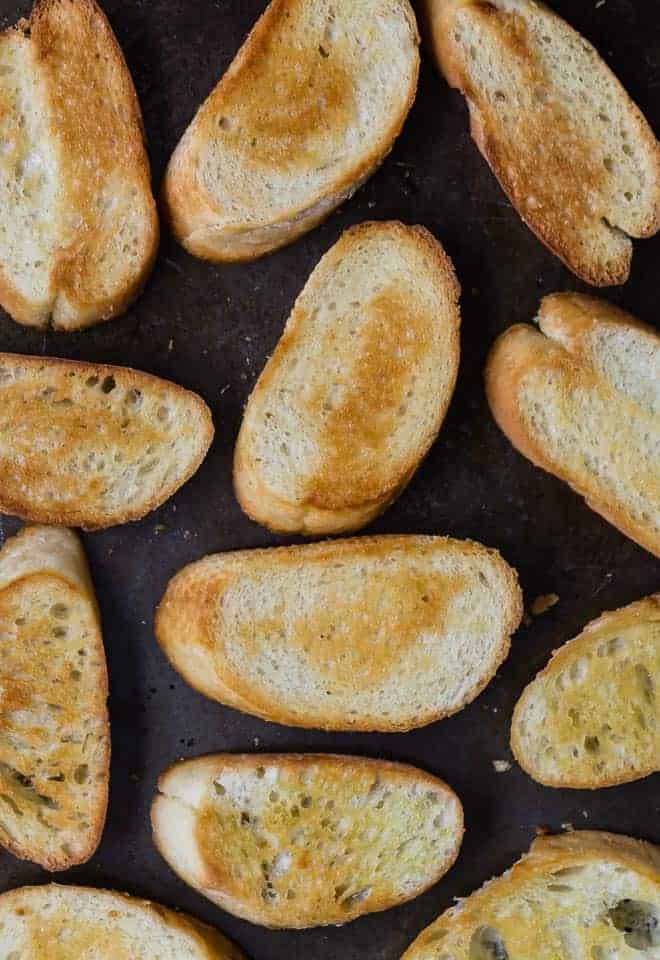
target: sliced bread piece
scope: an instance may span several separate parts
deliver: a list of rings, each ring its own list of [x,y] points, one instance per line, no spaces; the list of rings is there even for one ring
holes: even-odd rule
[[[606,787],[642,778],[660,769],[660,593],[615,611],[609,612],[587,625],[582,633],[555,652],[549,664],[525,690],[515,708],[511,731],[511,746],[518,762],[535,780],[552,787],[591,789]]]
[[[517,575],[496,552],[472,542],[439,537],[387,536],[210,556],[183,569],[170,584],[156,615],[156,635],[169,660],[191,685],[213,699],[268,720],[296,726],[334,730],[405,731],[453,714],[479,695],[505,659],[523,611]]]
[[[316,535],[357,530],[383,511],[407,484],[437,436],[453,394],[460,357],[458,296],[460,291],[450,259],[428,231],[396,222],[366,223],[347,231],[317,265],[296,303],[275,352],[266,365],[248,402],[235,452],[234,481],[238,501],[251,517],[274,531]]]
[[[415,97],[419,67],[418,36],[415,17],[408,0],[272,0],[225,74],[196,115],[170,161],[164,184],[164,199],[175,235],[191,254],[217,261],[250,260],[283,246],[319,224],[369,177],[390,151]]]
[[[519,214],[544,244],[581,278],[596,286],[620,284],[628,279],[633,249],[630,238],[647,238],[660,230],[660,147],[650,126],[596,50],[558,15],[537,0],[425,0],[435,55],[448,83],[465,94],[470,112],[472,136]]]
[[[490,407],[497,423],[518,450],[543,469],[563,479],[585,498],[589,506],[650,552],[660,557],[660,337],[657,332],[610,304],[577,294],[556,294],[543,299],[537,321],[541,330],[525,325],[512,326],[498,340],[491,351],[486,370],[486,385]]]
[[[34,521],[97,529],[139,519],[168,499],[198,469],[214,437],[210,410],[199,396],[168,381],[127,368],[46,358],[0,353],[0,510]]]
[[[38,0],[30,17],[0,35],[0,99],[3,117],[2,146],[0,161],[0,303],[19,323],[65,330],[80,329],[123,312],[142,287],[155,259],[158,240],[158,219],[152,193],[139,104],[125,60],[109,24],[94,0]]]
[[[108,797],[110,734],[107,709],[108,681],[99,614],[82,546],[76,535],[63,527],[26,527],[0,549],[0,754],[0,843],[19,858],[32,860],[50,871],[65,870],[90,858],[98,846],[104,826]]]
[[[577,831],[557,836],[541,836],[533,842],[530,852],[499,878],[493,880],[449,910],[423,931],[404,955],[403,960],[559,960],[658,960],[660,956],[660,848],[649,843],[603,832]]]
[[[164,858],[185,882],[229,912],[263,926],[293,928],[345,923],[366,913],[384,910],[413,898],[435,883],[449,869],[458,855],[463,833],[463,813],[459,799],[443,781],[412,767],[383,761],[328,755],[218,755],[177,763],[162,776],[151,813],[155,842]]]
[[[243,954],[217,931],[183,914],[148,901],[109,891],[86,887],[49,884],[19,888],[0,895],[0,956],[9,960],[116,960],[244,960]]]

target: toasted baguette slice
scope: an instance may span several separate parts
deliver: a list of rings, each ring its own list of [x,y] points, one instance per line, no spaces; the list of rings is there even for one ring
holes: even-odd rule
[[[152,193],[139,104],[126,63],[108,21],[93,0],[37,0],[31,18],[0,34],[0,100],[3,117],[2,150],[0,154],[0,304],[20,323],[69,331],[83,328],[123,312],[141,289],[154,261],[158,242],[158,221]]]
[[[192,686],[216,700],[271,721],[297,726],[335,730],[405,731],[453,714],[481,693],[509,652],[510,636],[518,627],[523,610],[517,575],[496,552],[476,543],[439,537],[389,536],[215,555],[187,567],[172,580],[156,615],[156,634],[168,658]]]
[[[148,901],[96,888],[50,885],[23,887],[0,895],[0,955],[10,960],[125,960],[244,960],[242,953],[215,930],[185,915]]]
[[[449,84],[464,93],[470,110],[472,136],[521,217],[545,245],[581,278],[595,286],[619,285],[628,279],[633,249],[630,238],[650,237],[660,229],[660,146],[646,120],[595,49],[547,6],[534,0],[426,0],[435,55]]]
[[[577,294],[558,294],[543,299],[538,316],[540,331],[528,325],[515,325],[503,334],[492,349],[486,369],[486,388],[494,419],[516,448],[541,468],[563,479],[585,498],[589,506],[651,553],[660,556],[660,340],[657,332],[610,304]]]
[[[415,17],[408,0],[272,0],[226,73],[196,115],[170,161],[164,184],[164,199],[175,235],[191,254],[216,261],[250,260],[281,247],[313,228],[366,181],[390,151],[414,100],[419,69],[418,36]]]
[[[62,527],[26,527],[0,549],[0,633],[3,639],[0,655],[0,843],[19,858],[32,860],[50,871],[65,870],[90,858],[99,844],[105,820],[108,796],[110,737],[107,709],[108,682],[98,609],[83,550],[76,534]]]
[[[214,437],[210,411],[200,397],[168,381],[129,368],[0,353],[0,510],[34,521],[97,529],[139,519],[168,499],[199,467]]]
[[[234,480],[237,497],[245,512],[271,530],[318,535],[357,530],[383,511],[407,484],[437,436],[453,394],[459,363],[459,286],[450,260],[438,242],[423,228],[391,223],[366,223],[347,231],[316,267],[296,303],[277,348],[262,373],[248,403],[235,451]]]
[[[507,872],[444,913],[419,936],[404,955],[403,960],[526,960],[569,960],[657,960],[660,956],[660,848],[649,843],[603,832],[577,831],[557,836],[541,836],[532,843],[531,850]]]
[[[345,923],[364,914],[384,910],[414,898],[436,882],[456,860],[463,836],[463,813],[459,799],[443,781],[412,767],[383,761],[328,755],[218,755],[176,764],[162,776],[152,810],[153,837],[162,855],[185,882],[230,913],[266,927],[298,928]]]
[[[658,701],[660,681],[660,593],[606,614],[588,625],[581,634],[555,652],[549,664],[525,690],[515,708],[511,731],[511,746],[518,762],[535,780],[552,787],[595,789],[640,779],[660,769],[660,706]]]

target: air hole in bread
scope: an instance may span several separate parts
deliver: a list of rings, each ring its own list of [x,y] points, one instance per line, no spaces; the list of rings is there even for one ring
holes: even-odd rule
[[[70,612],[68,607],[62,603],[57,603],[50,607],[50,612],[52,616],[58,619],[66,619],[69,615]]]
[[[101,385],[102,392],[105,394],[109,394],[114,390],[116,386],[116,382],[113,376],[110,375],[105,377]]]
[[[469,953],[469,960],[509,960],[509,955],[501,935],[493,928],[485,925],[478,928],[473,935],[471,939]]]
[[[647,669],[642,664],[636,664],[635,671],[637,680],[644,698],[649,704],[653,704],[655,700],[655,691],[653,679]]]
[[[603,164],[606,170],[610,173],[614,173],[614,160],[610,157],[605,157],[603,160]]]
[[[616,929],[623,933],[626,944],[636,950],[647,950],[653,947],[660,946],[660,911],[653,905],[649,903],[624,899],[608,912],[608,917]]]
[[[628,143],[624,144],[622,148],[625,155],[629,157],[633,157],[634,153],[633,149]]]
[[[593,754],[597,754],[600,750],[600,742],[598,736],[587,736],[584,740],[584,746],[587,753]]]

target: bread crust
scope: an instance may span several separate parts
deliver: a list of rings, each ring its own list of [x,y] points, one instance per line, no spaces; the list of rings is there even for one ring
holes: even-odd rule
[[[56,370],[61,382],[66,383],[67,375],[84,373],[100,382],[108,378],[113,381],[118,380],[123,389],[140,391],[156,388],[161,392],[165,387],[172,399],[193,405],[200,419],[200,429],[197,435],[197,451],[183,471],[151,497],[141,501],[136,501],[112,512],[98,503],[96,507],[85,506],[84,502],[77,505],[72,497],[73,505],[65,508],[35,502],[28,485],[24,486],[20,497],[11,495],[3,488],[9,465],[0,459],[0,511],[37,523],[79,527],[86,530],[104,529],[111,526],[141,519],[172,496],[197,470],[206,456],[214,435],[213,421],[209,408],[198,395],[162,378],[130,368],[60,359],[0,353],[0,368],[12,369],[17,366],[35,371],[35,377],[43,370]],[[72,429],[70,439],[72,443],[76,442],[75,430]],[[28,468],[28,477],[36,475],[32,468]]]
[[[516,573],[496,552],[471,541],[456,541],[449,538],[392,535],[351,539],[310,545],[237,552],[204,559],[185,568],[174,577],[158,607],[155,620],[155,633],[159,644],[172,665],[194,689],[206,696],[267,721],[310,729],[397,732],[405,732],[437,721],[458,712],[479,695],[490,682],[509,652],[511,636],[518,628],[523,612],[522,597]],[[319,560],[330,569],[338,562],[349,563],[376,554],[384,559],[403,548],[411,562],[420,550],[445,544],[470,556],[490,556],[507,587],[509,605],[499,644],[491,652],[488,665],[453,709],[427,710],[414,720],[382,716],[377,720],[364,716],[347,717],[340,711],[327,708],[313,716],[302,716],[266,688],[258,689],[252,682],[233,673],[224,658],[215,652],[222,650],[215,614],[218,598],[242,572],[257,569],[260,563],[269,563],[274,570],[297,560],[309,564]]]
[[[85,227],[60,243],[50,271],[48,303],[33,303],[18,290],[7,270],[0,271],[0,303],[18,323],[64,331],[80,330],[123,313],[143,289],[155,261],[159,239],[159,222],[152,192],[149,162],[144,143],[144,127],[139,102],[125,58],[106,16],[94,0],[37,0],[28,20],[23,20],[0,35],[0,40],[16,37],[33,46],[51,117],[50,132],[60,164],[58,189],[66,191],[68,212],[78,211]],[[103,239],[104,215],[93,212],[98,192],[118,170],[124,179],[130,172],[145,210],[137,268],[124,271],[121,284],[103,293],[103,283],[90,272],[97,266],[91,253]],[[111,70],[115,85],[114,100],[123,112],[119,124],[113,108],[97,101],[93,81],[100,67],[94,58],[92,41],[106,50],[106,70]],[[87,153],[94,154],[96,165],[91,173],[80,158]],[[72,42],[70,18],[76,19],[77,43]]]
[[[544,4],[535,0],[516,0],[515,7],[496,0],[425,0],[425,8],[434,56],[448,83],[463,94],[469,106],[471,135],[508,198],[524,222],[544,245],[581,279],[594,286],[603,287],[625,283],[629,276],[633,251],[630,235],[640,239],[651,237],[660,230],[660,145],[644,116],[593,46]],[[542,68],[532,43],[528,43],[524,28],[524,12],[542,11],[552,25],[547,31],[578,42],[598,72],[606,71],[610,83],[625,101],[628,121],[653,170],[654,198],[643,224],[630,234],[609,222],[606,210],[601,219],[618,235],[621,242],[617,256],[608,260],[601,260],[576,241],[577,229],[565,235],[560,226],[562,217],[574,221],[586,213],[581,207],[583,195],[598,189],[597,180],[603,175],[586,151],[583,157],[558,114],[539,122],[544,127],[534,131],[540,143],[563,142],[563,180],[552,187],[552,209],[544,211],[543,204],[526,202],[539,190],[522,160],[520,151],[531,144],[513,145],[510,138],[501,137],[496,114],[491,105],[485,106],[479,88],[468,75],[454,37],[454,19],[467,9],[478,11],[479,17],[490,19],[499,31],[498,38],[507,55],[520,59],[524,65],[530,87],[536,84],[541,88],[552,87],[552,79]],[[548,158],[533,150],[534,166],[551,180],[558,172],[548,165]],[[566,162],[566,156],[570,156],[570,169]]]
[[[564,481],[584,499],[588,506],[653,555],[660,558],[660,540],[650,527],[634,517],[623,502],[605,499],[593,483],[580,483],[568,468],[552,460],[540,437],[533,435],[526,425],[519,400],[520,383],[531,369],[553,367],[569,370],[588,364],[584,347],[586,334],[603,321],[643,333],[660,351],[660,338],[652,328],[605,302],[577,294],[555,294],[542,300],[539,314],[540,332],[528,324],[516,324],[502,334],[491,349],[485,369],[485,379],[488,401],[495,421],[517,450],[540,468]]]
[[[365,913],[380,912],[413,899],[432,886],[451,868],[459,853],[464,831],[463,810],[459,799],[451,788],[441,779],[410,765],[376,759],[332,754],[216,754],[192,760],[183,760],[169,768],[159,779],[158,791],[151,808],[151,818],[154,842],[161,855],[181,878],[200,893],[234,915],[272,929],[305,929],[311,926],[340,925],[353,920]],[[443,794],[454,804],[457,821],[453,845],[447,857],[439,863],[434,873],[404,895],[370,902],[368,912],[357,903],[339,919],[335,915],[317,918],[311,924],[298,900],[288,901],[281,909],[282,921],[274,922],[267,912],[254,911],[213,884],[215,879],[199,847],[196,837],[190,837],[190,845],[196,849],[190,856],[200,871],[198,875],[185,869],[172,853],[168,843],[170,828],[165,803],[193,786],[201,803],[203,787],[226,771],[250,773],[268,766],[301,772],[310,767],[320,767],[341,777],[343,771],[368,771],[381,780],[416,783]],[[190,827],[195,823],[195,807],[188,798],[181,806],[181,813],[192,816]],[[185,780],[180,784],[176,782],[182,775]]]
[[[163,201],[172,231],[182,245],[194,256],[217,262],[229,262],[253,260],[289,244],[316,226],[366,182],[388,155],[401,131],[415,98],[419,71],[418,36],[415,16],[408,0],[398,0],[401,14],[407,21],[414,41],[415,52],[403,109],[391,117],[390,125],[377,142],[358,158],[351,168],[334,182],[332,188],[313,192],[301,203],[283,213],[253,222],[221,223],[219,219],[221,212],[208,191],[200,185],[196,172],[193,149],[198,141],[209,140],[229,91],[241,83],[242,75],[251,64],[263,58],[269,48],[270,36],[301,0],[272,0],[252,29],[229,68],[201,107],[177,146],[168,166],[163,184]],[[290,64],[283,64],[284,72],[291,69]],[[243,95],[251,96],[248,88]]]
[[[340,239],[325,255],[315,269],[295,304],[279,342],[259,378],[246,407],[235,450],[233,472],[234,489],[241,507],[250,518],[276,533],[297,533],[309,536],[329,535],[355,532],[384,512],[405,489],[438,437],[454,392],[460,359],[460,288],[451,260],[437,240],[422,226],[409,227],[397,221],[362,223],[346,231]],[[356,497],[354,492],[344,493],[344,504],[331,506],[323,502],[323,496],[312,486],[315,480],[323,487],[326,451],[321,451],[321,465],[308,481],[309,491],[296,503],[277,496],[267,483],[252,451],[255,427],[250,422],[251,411],[268,393],[282,366],[294,351],[308,319],[303,303],[313,302],[322,277],[334,269],[335,264],[350,257],[369,239],[390,238],[401,246],[401,256],[405,263],[406,250],[423,257],[428,270],[426,281],[433,281],[446,294],[447,309],[441,312],[436,301],[433,322],[442,326],[447,339],[446,362],[450,371],[445,390],[438,400],[437,408],[422,440],[394,465],[374,461],[370,476],[371,486]],[[333,482],[334,497],[339,497]]]
[[[567,869],[601,859],[609,860],[613,865],[629,870],[660,886],[660,848],[650,843],[625,836],[596,831],[572,831],[564,834],[541,836],[534,840],[529,851],[504,874],[485,883],[481,888],[441,915],[419,935],[404,954],[401,960],[423,960],[430,956],[429,946],[436,941],[436,932],[469,934],[477,925],[474,917],[479,917],[480,923],[487,922],[490,916],[497,916],[493,909],[502,899],[511,897],[531,880],[553,871]]]
[[[77,535],[68,529],[37,526],[29,526],[24,528],[4,543],[0,552],[0,598],[8,590],[22,584],[55,581],[83,597],[90,608],[94,619],[94,633],[87,642],[95,647],[97,666],[95,681],[97,689],[94,702],[103,737],[100,755],[95,764],[102,776],[95,783],[95,803],[85,814],[91,822],[87,843],[76,853],[63,850],[57,857],[4,831],[0,831],[0,843],[17,858],[31,860],[51,872],[66,870],[89,860],[97,849],[103,833],[107,812],[109,788],[111,743],[107,699],[109,694],[108,677],[99,611],[84,551]],[[11,701],[12,684],[3,684],[3,699]],[[48,670],[48,664],[39,663],[34,666],[39,671]]]
[[[44,885],[16,888],[0,895],[0,912],[3,907],[9,910],[22,907],[26,899],[34,899],[38,902],[39,897],[53,892],[58,893],[65,890],[72,895],[72,909],[76,900],[98,896],[120,914],[124,909],[139,910],[146,916],[168,929],[179,932],[193,940],[196,949],[195,960],[245,960],[243,953],[217,930],[183,913],[168,908],[148,900],[101,888],[93,888],[75,885],[44,884]],[[111,932],[105,919],[106,932]],[[71,960],[75,959],[72,951]]]
[[[574,663],[582,656],[592,650],[594,643],[602,633],[614,627],[623,629],[644,619],[660,620],[660,592],[615,610],[605,612],[588,624],[579,635],[554,651],[547,665],[525,689],[515,706],[512,719],[510,737],[511,748],[517,762],[526,773],[539,783],[547,787],[592,790],[610,787],[642,779],[660,770],[660,755],[646,766],[641,766],[615,777],[597,777],[582,778],[571,773],[570,765],[563,774],[553,778],[546,777],[537,769],[525,750],[519,731],[520,724],[524,717],[527,704],[538,680],[554,675]],[[547,735],[551,735],[552,727],[550,723],[546,728]]]

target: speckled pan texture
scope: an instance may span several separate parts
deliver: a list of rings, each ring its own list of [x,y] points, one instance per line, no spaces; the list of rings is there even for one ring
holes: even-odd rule
[[[483,387],[483,367],[492,342],[512,323],[531,321],[544,294],[570,290],[591,292],[542,247],[512,209],[469,135],[465,101],[438,76],[423,45],[418,98],[389,158],[367,183],[321,226],[284,249],[254,263],[217,267],[187,255],[164,228],[158,259],[144,293],[124,316],[79,334],[63,335],[23,328],[0,316],[0,350],[122,365],[159,375],[201,395],[213,411],[217,437],[199,472],[164,505],[139,523],[82,536],[101,609],[110,678],[113,750],[108,825],[96,856],[86,865],[58,876],[58,880],[121,890],[177,907],[215,926],[236,941],[252,960],[398,960],[415,937],[454,901],[508,868],[528,848],[539,826],[559,831],[563,824],[616,832],[660,842],[660,781],[655,777],[602,791],[556,790],[539,786],[516,765],[498,774],[494,761],[514,761],[508,748],[511,713],[523,690],[558,648],[604,611],[619,608],[660,589],[660,563],[595,514],[566,486],[519,455],[491,419]],[[404,493],[365,533],[422,533],[474,539],[498,550],[519,573],[528,608],[536,597],[557,593],[560,601],[522,627],[513,638],[511,654],[487,689],[460,714],[410,734],[323,733],[269,725],[197,695],[169,666],[153,637],[153,614],[168,581],[182,566],[210,553],[296,542],[270,534],[243,516],[233,494],[231,476],[233,449],[245,402],[314,266],[348,226],[372,219],[397,219],[429,228],[451,256],[462,286],[462,357],[456,392],[437,442]],[[341,927],[294,932],[268,931],[228,915],[184,885],[165,864],[150,841],[149,809],[158,776],[174,761],[211,752],[330,752],[408,762],[443,779],[457,792],[464,806],[466,835],[457,863],[435,887],[403,906]],[[102,3],[128,61],[141,102],[156,189],[174,146],[266,4],[262,0],[107,0]],[[552,0],[552,6],[596,45],[659,133],[660,129],[660,0]],[[657,329],[660,322],[660,237],[636,244],[630,282],[601,294]],[[0,890],[48,879],[42,869],[1,852]],[[0,26],[29,13],[29,0],[0,0]],[[7,518],[0,524],[4,538],[20,526]]]

